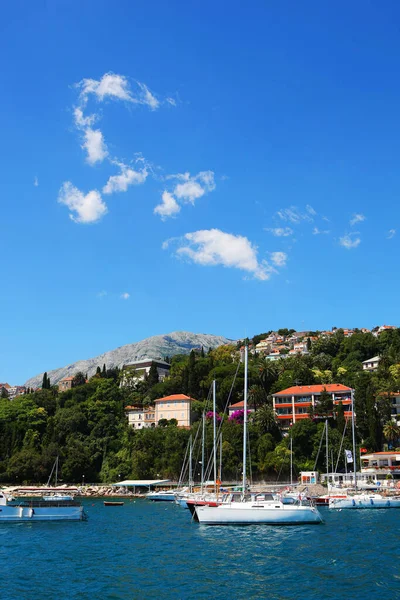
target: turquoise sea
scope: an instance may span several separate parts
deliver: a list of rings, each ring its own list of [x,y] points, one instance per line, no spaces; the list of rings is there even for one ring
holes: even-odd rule
[[[120,600],[156,598],[163,599],[263,599],[274,600],[303,599],[327,599],[392,600],[400,597],[400,510],[333,511],[321,508],[326,524],[318,526],[286,527],[253,526],[245,527],[207,527],[191,522],[190,512],[172,503],[151,503],[145,500],[125,500],[124,507],[104,507],[101,499],[86,499],[84,503],[89,517],[88,522],[0,524],[0,600],[34,600],[44,598],[51,600],[94,599]]]

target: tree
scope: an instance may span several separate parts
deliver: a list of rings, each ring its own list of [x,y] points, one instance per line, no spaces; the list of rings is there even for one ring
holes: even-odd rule
[[[106,378],[106,366],[104,362],[103,367],[101,375],[104,378]]]
[[[76,387],[78,386],[85,385],[86,384],[86,380],[84,374],[81,372],[77,372],[74,377],[73,381],[72,382],[72,387]]]
[[[315,411],[319,416],[327,417],[332,416],[333,404],[332,395],[327,392],[325,387],[318,398],[318,402]]]
[[[157,367],[155,362],[153,360],[152,362],[149,371],[147,382],[149,388],[150,388],[159,383],[159,376]]]
[[[398,440],[400,437],[400,429],[398,425],[392,420],[390,420],[384,425],[383,429],[383,433],[386,439],[391,445],[395,445],[395,444]]]
[[[50,379],[48,379],[47,374],[47,372],[45,372],[43,376],[42,385],[42,389],[50,389]]]
[[[8,393],[6,388],[4,387],[2,387],[1,390],[1,398],[8,398]]]

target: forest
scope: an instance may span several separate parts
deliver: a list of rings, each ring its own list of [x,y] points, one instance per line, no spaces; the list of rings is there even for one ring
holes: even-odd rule
[[[232,419],[227,417],[227,406],[243,399],[244,367],[240,359],[241,341],[236,345],[193,351],[188,355],[165,357],[171,364],[170,376],[160,383],[156,368],[152,367],[145,381],[124,374],[124,385],[120,386],[122,373],[117,369],[98,368],[96,374],[88,380],[83,373],[76,374],[72,389],[61,392],[44,377],[42,388],[17,397],[11,401],[6,397],[0,397],[0,483],[46,483],[55,458],[59,457],[61,481],[65,483],[115,482],[126,478],[139,479],[165,478],[178,480],[189,437],[195,435],[202,422],[202,413],[206,412],[206,456],[212,453],[212,417],[210,395],[212,381],[216,380],[218,421],[222,432],[222,477],[224,481],[240,481],[242,470],[242,420],[239,415]],[[295,473],[316,468],[326,470],[326,457],[322,451],[317,458],[324,422],[328,419],[332,462],[339,460],[339,470],[344,468],[343,452],[338,456],[344,430],[343,448],[351,448],[351,428],[345,421],[341,404],[334,409],[328,403],[318,411],[318,417],[297,422],[282,436],[273,411],[271,394],[293,385],[340,383],[354,388],[357,444],[371,451],[398,447],[400,432],[398,426],[391,418],[392,394],[400,389],[400,329],[383,331],[379,336],[357,331],[349,338],[340,328],[332,335],[319,337],[309,344],[309,354],[286,356],[272,362],[254,352],[249,353],[248,386],[248,402],[256,411],[249,416],[249,476],[255,481],[283,481],[288,479],[291,450]],[[154,429],[134,430],[129,427],[124,408],[128,405],[149,405],[157,398],[176,393],[184,393],[194,398],[193,407],[195,418],[191,430],[177,428],[175,421],[164,422]],[[381,357],[378,370],[372,373],[363,371],[361,362],[377,355]],[[247,341],[252,348],[265,334],[260,334]],[[194,476],[199,479],[198,448]]]

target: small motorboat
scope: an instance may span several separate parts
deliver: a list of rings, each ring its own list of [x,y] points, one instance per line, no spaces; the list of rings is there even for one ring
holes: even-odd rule
[[[104,501],[104,506],[120,506],[124,505],[124,502],[122,501]]]

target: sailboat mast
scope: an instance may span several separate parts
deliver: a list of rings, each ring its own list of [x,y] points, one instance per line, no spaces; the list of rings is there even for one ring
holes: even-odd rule
[[[219,466],[219,481],[222,482],[222,429],[220,432],[220,449]]]
[[[192,463],[192,435],[190,435],[190,439],[189,442],[190,446],[189,455],[189,488],[190,492],[192,492],[193,484]]]
[[[216,493],[217,470],[217,457],[216,434],[216,380],[213,380],[213,449],[214,471],[214,490]]]
[[[325,422],[326,434],[326,465],[327,473],[326,477],[327,485],[329,484],[329,455],[328,436],[328,420],[327,418]]]
[[[245,355],[244,378],[244,412],[243,435],[243,495],[246,490],[246,469],[247,447],[247,394],[248,380],[247,382],[248,374],[248,347],[246,343],[245,350]]]
[[[354,480],[354,485],[356,492],[357,490],[357,473],[356,452],[356,448],[355,427],[355,421],[354,400],[354,393],[352,389],[351,393],[351,397],[352,417],[352,427],[353,449],[353,458]]]
[[[55,481],[55,486],[57,486],[58,478],[58,466],[59,458],[57,455],[56,464]]]
[[[201,493],[203,493],[204,485],[204,470],[205,450],[205,413],[203,410],[202,436],[202,449],[201,470]]]
[[[290,428],[290,485],[294,484],[293,483],[293,449],[292,451],[293,446],[292,433]]]

